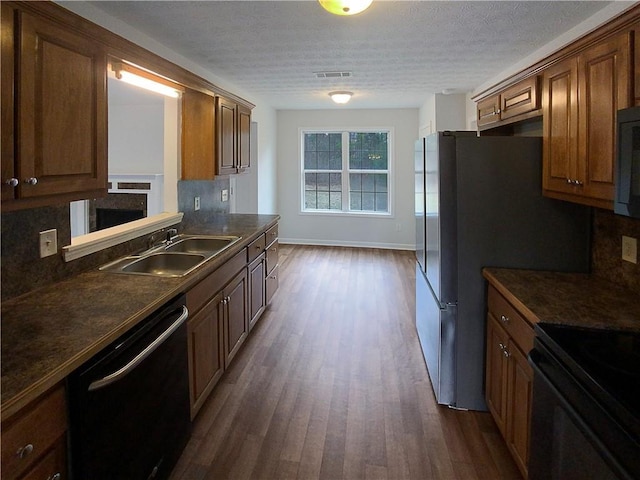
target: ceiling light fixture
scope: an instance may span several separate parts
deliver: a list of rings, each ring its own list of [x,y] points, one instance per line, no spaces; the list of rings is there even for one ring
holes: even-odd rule
[[[344,91],[333,91],[335,92],[330,92],[329,95],[334,102],[338,104],[346,104],[350,100],[353,95],[353,93],[352,92]]]
[[[178,85],[173,84],[172,82],[166,81],[167,84],[161,83],[161,79],[155,75],[127,64],[113,61],[112,66],[116,78],[126,83],[157,93],[170,97],[175,98],[179,97],[181,89]]]
[[[318,0],[321,6],[330,13],[341,16],[358,14],[368,8],[371,4],[373,0]]]

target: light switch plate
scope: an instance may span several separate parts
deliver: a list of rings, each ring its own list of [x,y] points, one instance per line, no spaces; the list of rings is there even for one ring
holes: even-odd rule
[[[40,247],[40,258],[48,257],[57,253],[57,229],[52,229],[50,230],[43,231],[39,233]]]
[[[227,189],[223,189],[221,194],[221,198],[222,202],[224,202],[228,201],[228,198],[229,192]]]
[[[201,197],[197,196],[195,197],[194,198],[194,210],[196,211],[200,210],[200,198]]]
[[[633,237],[622,236],[622,259],[632,263],[637,264],[637,239]]]

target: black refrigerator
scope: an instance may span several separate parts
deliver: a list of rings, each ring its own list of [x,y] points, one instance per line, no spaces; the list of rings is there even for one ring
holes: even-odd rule
[[[543,197],[541,184],[542,166],[541,139],[530,137],[478,137],[475,132],[437,132],[416,143],[415,196],[416,230],[416,326],[425,361],[438,403],[461,409],[486,410],[484,394],[486,327],[486,287],[481,271],[484,266],[560,271],[589,272],[590,262],[591,208]]]

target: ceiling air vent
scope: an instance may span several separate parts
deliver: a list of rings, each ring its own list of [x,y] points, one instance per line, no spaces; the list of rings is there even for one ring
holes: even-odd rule
[[[352,72],[344,71],[324,71],[320,72],[314,72],[316,78],[341,78],[350,77],[352,76]]]

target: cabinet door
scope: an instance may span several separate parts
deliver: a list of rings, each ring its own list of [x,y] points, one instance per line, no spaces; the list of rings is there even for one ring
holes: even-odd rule
[[[106,57],[99,44],[38,17],[21,12],[20,25],[18,123],[19,132],[18,155],[18,177],[21,181],[18,194],[21,198],[38,197],[57,194],[77,194],[76,198],[89,198],[78,192],[106,193],[107,181],[106,62]],[[28,184],[27,179],[37,179],[37,184]]]
[[[508,364],[505,352],[508,342],[508,336],[490,312],[488,317],[487,328],[486,390],[486,398],[487,404],[503,436],[506,436],[507,400],[507,390],[506,385],[508,372],[507,370]]]
[[[625,33],[588,49],[579,56],[579,90],[580,94],[579,125],[580,137],[578,157],[579,161],[578,179],[583,185],[582,195],[594,199],[612,202],[614,194],[614,170],[616,150],[616,118],[617,110],[629,107],[631,103],[631,67],[630,63],[631,37],[630,33]]]
[[[223,291],[224,301],[226,309],[225,334],[225,368],[227,367],[247,337],[249,324],[248,311],[248,295],[247,276],[246,269],[243,269],[230,283]]]
[[[515,85],[504,90],[500,95],[500,119],[503,120],[534,111],[540,107],[539,100],[538,77],[534,76],[524,80]]]
[[[507,348],[509,354],[507,408],[507,443],[521,471],[526,474],[529,454],[529,439],[532,393],[533,372],[524,355],[512,341]]]
[[[251,330],[263,312],[266,306],[265,299],[265,269],[266,259],[264,253],[249,265],[249,308],[250,322],[249,329]]]
[[[577,175],[578,139],[578,67],[576,59],[570,59],[545,70],[543,77],[543,191],[573,193],[576,187],[572,182]]]
[[[195,315],[188,321],[188,341],[190,380],[191,414],[193,418],[219,379],[224,370],[223,345],[223,315],[222,292],[214,297]]]
[[[478,102],[477,107],[477,123],[478,127],[481,127],[495,123],[500,121],[500,95],[495,95]]]
[[[183,95],[182,102],[182,180],[213,180],[216,174],[215,151],[215,123],[215,98],[207,94],[191,90],[187,90]]]
[[[17,182],[14,170],[15,157],[14,118],[14,41],[14,9],[5,3],[0,3],[1,11],[0,15],[1,23],[1,39],[0,70],[2,87],[1,92],[1,122],[0,126],[1,130],[0,146],[1,150],[1,195],[2,201],[14,199],[16,189],[12,182]]]
[[[236,113],[237,111],[236,104],[222,97],[217,97],[217,129],[218,151],[217,165],[219,175],[233,174],[237,172],[237,153],[236,144],[237,122]]]
[[[238,134],[237,138],[238,146],[238,167],[241,172],[250,168],[250,140],[251,118],[251,110],[242,106],[238,106]]]

